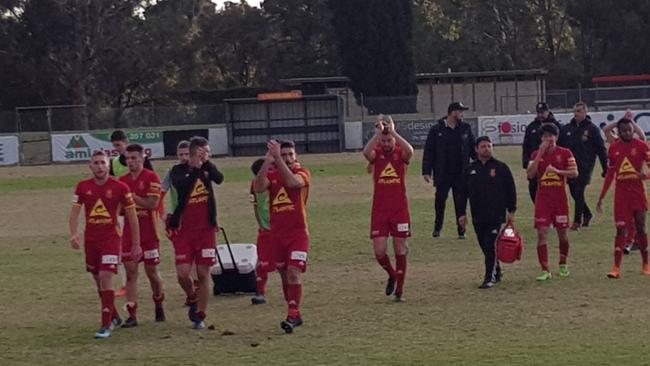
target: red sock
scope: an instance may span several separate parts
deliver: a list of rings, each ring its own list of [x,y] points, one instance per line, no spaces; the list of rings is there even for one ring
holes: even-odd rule
[[[407,260],[406,255],[397,255],[396,258],[396,273],[395,271],[397,281],[396,282],[396,288],[395,293],[400,295],[403,294],[403,289],[405,280],[405,276],[407,268]]]
[[[383,269],[388,273],[390,277],[395,278],[396,276],[395,270],[392,266],[389,259],[388,255],[385,255],[381,258],[376,257],[377,262],[378,262]]]
[[[625,246],[627,239],[627,237],[623,236],[616,236],[615,239],[614,267],[620,268],[621,266],[623,255],[623,247]]]
[[[559,264],[561,265],[565,265],[566,264],[569,253],[569,241],[567,240],[560,240],[559,244],[560,256]]]
[[[302,296],[302,284],[287,284],[287,302],[289,311],[288,316],[292,318],[300,316],[300,304]]]
[[[647,234],[637,234],[636,239],[640,249],[642,260],[643,265],[647,265],[648,263],[648,239]]]
[[[265,294],[265,288],[268,278],[268,273],[262,269],[258,269],[257,273],[256,282],[256,290],[257,294],[264,296]]]
[[[128,312],[130,318],[136,320],[137,318],[137,303],[133,302],[134,303],[128,303],[126,304],[126,308]]]
[[[204,320],[207,316],[207,314],[205,312],[201,311],[196,311],[195,314],[195,316],[201,320]]]
[[[546,244],[542,244],[537,246],[537,251],[539,264],[541,265],[543,271],[549,271],[548,262],[548,251],[547,246]]]
[[[100,291],[101,302],[102,312],[102,326],[106,328],[110,327],[112,322],[114,310],[114,290],[106,290],[104,291]]]
[[[157,297],[154,295],[152,298],[154,302],[156,308],[161,308],[163,307],[163,303],[165,299],[165,295],[166,294],[162,293]]]

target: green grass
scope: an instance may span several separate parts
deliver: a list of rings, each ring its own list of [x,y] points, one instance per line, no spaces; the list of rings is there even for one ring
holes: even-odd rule
[[[541,284],[533,281],[539,270],[536,258],[532,211],[517,148],[509,147],[496,149],[496,156],[509,163],[517,179],[519,206],[517,221],[527,242],[523,261],[505,268],[505,281],[489,291],[477,290],[482,271],[482,255],[471,230],[467,241],[454,240],[454,227],[449,210],[441,239],[431,240],[433,191],[419,176],[419,153],[409,173],[408,188],[414,229],[404,303],[395,304],[383,294],[385,275],[374,261],[368,236],[372,186],[361,156],[343,159],[339,165],[330,158],[305,157],[304,165],[312,170],[314,178],[309,211],[312,240],[309,269],[305,279],[304,315],[306,324],[292,335],[283,335],[278,325],[285,313],[277,276],[273,275],[269,283],[269,304],[252,308],[247,296],[212,298],[207,319],[217,330],[190,331],[183,296],[175,280],[171,243],[162,238],[163,260],[161,267],[167,293],[168,323],[154,324],[148,284],[141,277],[141,327],[116,331],[112,338],[102,342],[91,339],[99,320],[99,305],[89,276],[83,270],[83,255],[68,248],[67,221],[71,192],[86,168],[61,172],[58,166],[41,167],[53,173],[41,179],[25,174],[0,179],[5,214],[0,216],[0,359],[2,365],[69,365],[108,364],[163,365],[243,364],[286,365],[648,365],[646,340],[650,319],[645,307],[650,278],[641,277],[639,254],[624,257],[622,280],[615,281],[604,278],[612,263],[613,231],[610,195],[603,215],[597,217],[594,227],[571,234],[570,277]],[[247,198],[250,177],[247,160],[217,160],[227,179],[217,190],[220,219],[234,242],[255,241],[255,223]],[[589,203],[593,205],[602,180],[595,176],[589,191]],[[551,263],[558,261],[557,244],[553,235],[550,247]],[[221,335],[226,329],[235,335]]]

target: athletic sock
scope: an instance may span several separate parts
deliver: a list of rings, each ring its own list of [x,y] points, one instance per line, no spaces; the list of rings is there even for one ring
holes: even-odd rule
[[[153,300],[156,308],[162,308],[165,299],[165,295],[166,294],[162,293],[160,295],[156,297],[155,295],[153,296],[152,297]]]
[[[395,278],[396,276],[395,270],[392,266],[389,259],[388,255],[384,255],[382,258],[376,257],[377,262],[378,262],[383,269],[388,273],[390,277]]]
[[[547,246],[546,244],[542,244],[537,246],[538,261],[543,271],[549,271],[548,262],[548,251]]]
[[[567,240],[560,240],[559,245],[560,257],[559,264],[564,266],[567,262],[568,257],[569,253],[569,241]]]
[[[111,327],[114,311],[114,290],[105,290],[100,292],[101,301],[102,321],[102,326],[106,328]]]
[[[395,293],[400,295],[403,294],[403,290],[405,279],[406,272],[407,268],[407,259],[406,255],[396,255],[396,286]]]
[[[126,307],[127,310],[130,318],[134,320],[138,319],[137,318],[137,303],[135,302],[127,302]]]
[[[300,317],[300,304],[302,296],[302,284],[287,284],[287,291],[288,317],[291,318]]]
[[[622,267],[621,266],[623,255],[623,247],[624,247],[627,240],[627,237],[623,236],[616,236],[615,239],[615,245],[614,262],[614,266],[618,268]]]
[[[267,272],[260,269],[259,268],[257,273],[256,280],[256,291],[258,295],[264,296],[265,294],[265,289],[268,278],[268,274]]]
[[[648,238],[647,234],[637,234],[636,239],[640,249],[642,260],[643,265],[647,265],[648,263]]]

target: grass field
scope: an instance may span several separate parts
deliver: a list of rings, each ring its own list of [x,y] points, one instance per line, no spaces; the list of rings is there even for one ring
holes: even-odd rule
[[[164,237],[161,242],[164,259],[160,267],[166,284],[168,322],[160,324],[153,323],[153,308],[146,279],[141,276],[140,328],[116,330],[109,340],[98,341],[91,338],[99,325],[99,304],[89,275],[84,272],[82,252],[69,249],[67,221],[74,184],[88,173],[86,165],[0,168],[0,193],[3,203],[0,230],[0,365],[99,365],[103,364],[172,365],[325,365],[650,365],[649,332],[650,314],[648,310],[650,279],[641,276],[639,253],[624,257],[622,280],[607,280],[613,252],[612,194],[607,201],[606,214],[596,218],[594,226],[571,235],[570,277],[537,284],[534,279],[538,272],[532,211],[517,147],[496,148],[497,157],[508,162],[517,179],[519,203],[517,219],[528,245],[522,262],[505,267],[505,280],[490,291],[476,289],[482,278],[482,256],[471,229],[467,241],[456,241],[450,211],[441,239],[431,239],[433,220],[433,190],[420,179],[420,151],[412,165],[408,182],[413,231],[404,303],[395,303],[383,294],[385,274],[374,261],[368,236],[372,186],[361,154],[346,154],[303,156],[302,162],[314,175],[309,212],[312,237],[309,270],[305,279],[304,313],[305,325],[289,336],[278,327],[286,312],[276,274],[269,281],[269,305],[252,307],[248,296],[211,298],[207,320],[216,330],[191,331],[183,305],[184,297],[175,281],[171,244]],[[217,191],[220,223],[227,228],[233,242],[255,242],[256,228],[248,198],[250,159],[216,159],[227,180]],[[589,189],[589,203],[594,206],[602,181],[598,176]],[[558,251],[554,234],[549,249],[552,264],[557,262]],[[172,162],[155,162],[162,173]]]

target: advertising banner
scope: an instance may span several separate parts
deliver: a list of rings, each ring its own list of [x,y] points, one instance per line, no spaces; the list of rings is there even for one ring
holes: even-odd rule
[[[17,136],[0,136],[0,166],[15,165],[19,163],[19,142]]]
[[[84,161],[89,159],[94,151],[103,150],[111,157],[118,156],[117,151],[113,149],[109,132],[103,133],[54,134],[51,136],[52,146],[52,161],[59,162]],[[127,131],[127,135],[130,143],[135,143],[143,145],[146,154],[151,158],[160,158],[164,157],[163,131],[135,131],[131,132]]]
[[[438,119],[422,119],[420,120],[401,120],[395,121],[395,125],[397,132],[409,142],[413,147],[418,148],[424,147],[429,131],[434,124],[438,122]],[[374,133],[374,122],[363,123],[363,145],[365,145],[372,137]],[[477,130],[476,126],[478,122],[476,118],[467,118],[463,121],[471,125],[473,133],[476,134]]]

